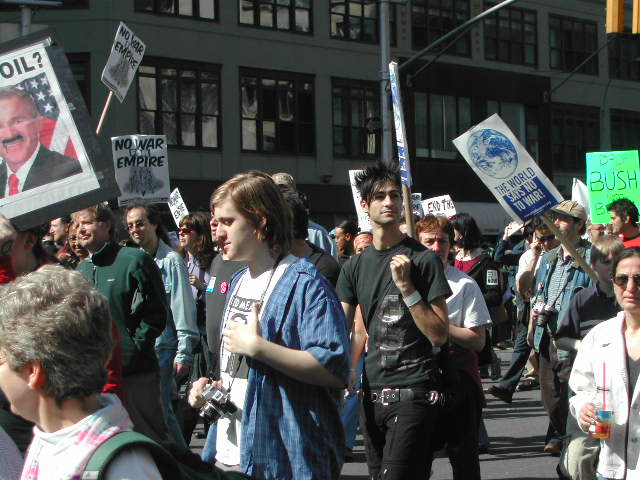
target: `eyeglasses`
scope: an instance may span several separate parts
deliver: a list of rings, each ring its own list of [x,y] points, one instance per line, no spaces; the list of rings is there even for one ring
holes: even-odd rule
[[[622,288],[628,287],[627,286],[630,278],[632,278],[636,286],[640,286],[640,274],[628,275],[624,274],[620,274],[613,277],[613,283],[619,287]]]
[[[540,242],[544,242],[549,241],[554,239],[556,237],[552,234],[549,235],[540,237],[538,237],[538,238]]]
[[[185,227],[183,227],[178,230],[178,235],[186,235],[190,234],[193,230],[191,228]]]
[[[135,222],[127,224],[127,228],[129,231],[133,230],[134,227],[139,228],[141,228],[145,226],[146,222],[142,220],[140,220]]]

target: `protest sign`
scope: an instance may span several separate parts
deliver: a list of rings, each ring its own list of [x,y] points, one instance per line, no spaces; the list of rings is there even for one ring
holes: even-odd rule
[[[421,218],[424,216],[424,213],[422,205],[422,194],[420,193],[413,193],[411,194],[412,202],[412,213],[417,216]]]
[[[636,205],[640,205],[640,192],[639,183],[640,175],[638,150],[629,151],[595,152],[586,153],[586,161],[587,183],[591,216],[592,223],[610,223],[610,215],[606,207],[610,203],[619,198],[626,197]]]
[[[588,218],[591,219],[590,210],[590,205],[589,194],[588,189],[585,183],[578,179],[574,177],[572,184],[572,192],[571,199],[581,204],[585,209],[588,213]]]
[[[162,135],[128,135],[111,138],[112,143],[113,159],[116,179],[122,193],[118,200],[119,206],[125,205],[135,199],[143,199],[152,203],[163,203],[169,201],[169,175],[166,137]]]
[[[545,212],[561,202],[563,198],[556,188],[542,171],[499,116],[495,114],[452,141],[467,162],[513,219],[524,222]]]
[[[358,220],[359,232],[371,232],[371,226],[368,214],[364,212],[361,203],[361,197],[359,192],[355,184],[355,176],[364,170],[349,170],[349,175],[350,183]]]
[[[181,219],[189,214],[187,207],[185,203],[182,198],[178,188],[175,188],[171,193],[169,197],[168,204],[170,210],[177,227],[179,228]]]
[[[401,92],[399,86],[399,81],[398,66],[397,62],[390,62],[389,67],[390,81],[393,107],[397,149],[401,174],[401,183],[410,187],[412,183],[411,176],[410,163],[408,155],[408,148],[406,142],[406,137],[402,101]]]
[[[25,229],[118,195],[111,162],[101,154],[95,135],[89,127],[91,121],[63,50],[57,45],[51,32],[44,31],[0,45],[0,177],[0,212],[12,220],[18,229]]]
[[[441,215],[450,218],[456,215],[456,208],[449,194],[435,197],[421,201],[425,215]]]
[[[101,79],[104,84],[113,92],[120,102],[123,102],[132,81],[143,57],[146,47],[144,43],[122,22],[120,22],[109,57],[102,73]]]

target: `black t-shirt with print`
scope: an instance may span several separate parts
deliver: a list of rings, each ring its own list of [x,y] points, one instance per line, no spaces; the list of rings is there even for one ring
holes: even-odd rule
[[[426,302],[431,302],[440,297],[446,297],[452,294],[444,274],[442,262],[434,253],[412,238],[407,237],[394,247],[384,250],[376,250],[373,245],[360,254],[354,256],[343,266],[337,285],[337,293],[342,302],[361,306],[369,338],[367,355],[365,361],[365,381],[371,388],[402,387],[421,384],[430,378],[432,370],[430,342],[417,327],[396,286],[392,279],[389,264],[394,255],[405,254],[412,259],[411,277],[414,285]]]

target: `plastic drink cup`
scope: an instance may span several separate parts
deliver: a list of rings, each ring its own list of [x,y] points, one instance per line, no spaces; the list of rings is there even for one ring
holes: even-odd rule
[[[596,409],[597,417],[596,422],[589,427],[589,434],[592,438],[603,439],[609,439],[611,436],[611,426],[613,422],[613,411],[608,410]]]

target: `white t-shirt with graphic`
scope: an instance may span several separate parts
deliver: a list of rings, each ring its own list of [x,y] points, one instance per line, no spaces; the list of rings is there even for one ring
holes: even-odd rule
[[[233,415],[222,417],[217,421],[216,454],[216,460],[228,466],[240,465],[240,445],[242,412],[247,388],[248,368],[246,360],[226,350],[223,343],[220,352],[220,361],[221,381],[225,389],[229,389],[231,384],[231,401],[239,408]],[[246,323],[252,308],[263,296],[262,303],[264,309],[275,286],[284,273],[287,267],[298,259],[292,255],[287,255],[278,265],[274,273],[272,268],[253,279],[248,269],[236,284],[223,314],[222,332],[229,320]]]

